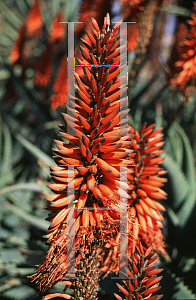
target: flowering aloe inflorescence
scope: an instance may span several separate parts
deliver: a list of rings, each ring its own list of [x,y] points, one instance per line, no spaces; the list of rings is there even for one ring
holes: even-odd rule
[[[95,20],[91,17],[92,30],[87,31],[88,41],[82,39],[81,54],[85,60],[79,61],[84,74],[80,72],[75,72],[75,96],[68,95],[66,103],[66,111],[63,115],[66,125],[60,125],[60,134],[66,141],[55,141],[58,149],[54,149],[56,166],[51,167],[51,175],[54,183],[48,186],[55,194],[46,198],[50,203],[46,208],[53,212],[47,219],[51,221],[47,236],[50,248],[44,262],[31,278],[39,284],[40,290],[44,291],[59,282],[64,282],[66,286],[71,285],[75,294],[75,298],[92,299],[96,298],[96,293],[88,294],[89,289],[97,287],[97,283],[93,286],[91,277],[98,279],[98,273],[119,271],[119,244],[121,236],[120,227],[120,214],[121,198],[127,199],[127,217],[128,239],[127,255],[132,256],[140,239],[146,245],[165,254],[161,230],[163,217],[160,212],[165,208],[154,199],[164,199],[166,195],[160,188],[165,180],[157,176],[164,174],[159,165],[163,159],[158,157],[161,153],[160,147],[162,146],[160,130],[153,131],[153,125],[146,128],[146,124],[142,127],[139,133],[127,124],[128,111],[127,106],[126,87],[121,85],[122,60],[119,33],[120,21],[110,29],[110,19],[107,13],[101,30]],[[87,281],[77,277],[72,283],[66,280],[68,272],[68,267],[73,263],[77,276],[87,276]],[[68,242],[69,230],[75,235],[74,246],[74,261],[68,257]],[[84,259],[93,261],[92,256],[96,252],[96,269],[94,273],[83,264]],[[68,218],[71,214],[73,218],[68,227]],[[44,299],[50,299],[54,296],[49,295]],[[61,297],[69,299],[69,294]]]
[[[67,205],[76,199],[74,212],[76,237],[75,241],[76,251],[82,244],[85,236],[92,241],[95,237],[94,233],[98,234],[102,240],[107,236],[107,224],[113,225],[119,222],[120,193],[124,193],[128,197],[127,192],[120,188],[120,166],[129,164],[128,158],[132,152],[127,146],[132,144],[128,141],[127,128],[127,117],[126,98],[122,99],[120,109],[120,81],[118,77],[120,71],[120,67],[110,67],[111,64],[116,65],[120,63],[119,55],[120,51],[118,34],[120,22],[109,30],[110,23],[108,14],[101,31],[96,21],[92,18],[92,32],[87,32],[92,44],[84,42],[81,48],[82,54],[87,62],[95,67],[83,67],[85,77],[81,77],[76,73],[76,83],[75,87],[76,97],[69,95],[67,103],[67,114],[63,114],[67,126],[60,125],[62,137],[69,141],[69,144],[61,141],[55,141],[58,149],[52,150],[58,155],[54,157],[58,167],[51,167],[51,175],[55,183],[48,186],[56,194],[46,198],[52,203],[46,208],[54,212],[47,219],[52,221],[47,237],[51,246],[44,264],[40,266],[35,276],[44,290],[59,281],[59,277],[66,276],[66,262],[67,217],[69,209]],[[73,195],[68,195],[68,183],[74,185]],[[69,165],[75,166],[73,171],[68,170]],[[102,63],[102,67],[95,66]],[[67,133],[68,127],[71,134]]]

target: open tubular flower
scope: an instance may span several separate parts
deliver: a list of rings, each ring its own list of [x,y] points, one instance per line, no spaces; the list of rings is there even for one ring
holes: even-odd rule
[[[80,299],[97,299],[97,291],[99,279],[99,264],[100,264],[98,256],[98,251],[99,241],[97,240],[90,245],[80,248],[80,254],[81,258],[79,263],[76,268],[76,277],[72,279],[64,281],[65,286],[64,291],[66,291],[67,287],[71,288],[74,295],[72,296],[64,293],[64,294],[60,293],[50,294],[44,297],[43,300],[47,300],[52,299],[56,297],[60,297],[73,300]],[[62,280],[63,283],[63,277]]]
[[[63,115],[67,126],[60,125],[61,130],[60,134],[67,142],[55,141],[58,149],[53,149],[55,154],[54,159],[58,166],[51,167],[51,173],[54,183],[48,186],[55,194],[46,198],[51,204],[46,208],[53,212],[48,218],[51,222],[47,235],[48,241],[51,245],[44,263],[32,277],[40,285],[40,289],[44,290],[60,281],[62,276],[66,278],[67,264],[67,217],[71,210],[68,205],[76,201],[73,214],[75,221],[75,248],[78,252],[81,245],[85,244],[87,238],[93,241],[95,236],[100,240],[107,239],[107,225],[119,223],[120,194],[129,198],[127,191],[127,183],[121,188],[120,181],[121,176],[120,167],[131,163],[128,157],[133,152],[127,146],[132,144],[128,141],[127,128],[127,117],[128,111],[126,106],[127,98],[120,99],[120,67],[115,65],[120,65],[120,43],[118,34],[120,22],[110,29],[110,19],[108,14],[101,31],[95,19],[91,18],[92,30],[88,32],[90,42],[84,41],[80,48],[83,56],[90,65],[82,68],[85,76],[83,80],[76,72],[75,97],[69,95],[67,101],[67,113]],[[72,194],[67,192],[70,185],[74,188]],[[126,91],[126,87],[122,87],[121,94]],[[79,254],[76,259],[80,260]],[[72,165],[72,170],[68,167]]]
[[[112,232],[112,237],[110,233],[110,238],[107,239],[105,245],[100,248],[101,251],[100,256],[100,273],[104,273],[104,274],[103,278],[107,277],[108,274],[113,273],[118,273],[125,260],[123,260],[127,258],[127,255],[131,255],[133,251],[133,246],[135,239],[135,234],[138,230],[138,223],[135,223],[135,218],[131,213],[130,207],[129,209],[128,207],[127,214],[127,228],[128,226],[127,236],[123,236],[125,235],[120,231],[120,228],[117,228],[116,232]],[[138,235],[137,237],[137,242],[138,240]],[[123,243],[123,239],[124,241],[126,243]],[[121,236],[122,233],[122,238]]]
[[[153,131],[154,124],[146,128],[146,122],[139,131],[141,132],[135,131],[132,127],[130,130],[130,139],[132,142],[130,148],[134,150],[130,157],[134,160],[134,170],[133,174],[128,174],[129,184],[131,188],[129,192],[131,199],[127,200],[131,209],[131,213],[136,217],[135,222],[139,224],[138,228],[135,232],[135,244],[139,236],[145,240],[145,244],[149,242],[148,247],[152,244],[154,248],[165,255],[163,237],[161,232],[163,217],[161,212],[165,210],[164,206],[156,200],[165,200],[167,195],[161,188],[167,180],[161,177],[160,176],[166,173],[159,165],[163,162],[164,158],[159,156],[164,152],[160,149],[164,143],[162,140],[163,134],[161,134],[162,128]],[[134,249],[134,243],[133,245],[133,251]]]
[[[159,282],[163,276],[158,276],[156,275],[162,271],[162,269],[157,269],[157,267],[153,265],[157,262],[158,258],[152,250],[152,247],[150,247],[145,250],[145,247],[142,246],[142,243],[138,243],[140,244],[136,246],[135,251],[129,258],[129,264],[127,272],[128,274],[128,278],[129,279],[124,279],[122,285],[118,284],[117,285],[120,291],[122,296],[114,294],[118,300],[128,299],[126,300],[158,300],[162,298],[162,295],[151,295],[156,292],[160,289]],[[126,278],[127,274],[123,274]]]

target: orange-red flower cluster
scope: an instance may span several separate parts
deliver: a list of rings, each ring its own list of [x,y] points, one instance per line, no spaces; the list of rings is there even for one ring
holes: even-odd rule
[[[55,141],[57,149],[53,149],[56,166],[51,167],[51,175],[54,183],[48,186],[55,194],[45,198],[51,203],[46,208],[53,212],[48,218],[51,222],[47,236],[50,247],[46,259],[31,278],[39,284],[40,290],[44,291],[58,282],[62,282],[62,278],[66,277],[68,268],[72,261],[68,259],[67,249],[68,241],[68,216],[73,216],[69,229],[75,236],[75,262],[76,270],[81,258],[80,251],[96,240],[100,241],[105,245],[99,245],[99,258],[103,260],[103,268],[99,269],[105,272],[117,271],[118,264],[120,233],[120,211],[122,198],[128,200],[127,206],[128,238],[128,253],[136,265],[134,254],[138,241],[165,254],[161,231],[163,218],[160,211],[164,211],[164,207],[156,200],[165,199],[166,195],[160,186],[166,181],[158,176],[165,174],[159,166],[164,159],[159,157],[162,152],[161,148],[163,144],[162,139],[161,129],[153,131],[154,124],[148,127],[144,124],[139,133],[127,125],[127,98],[125,93],[128,89],[121,85],[119,74],[124,66],[120,66],[120,44],[119,31],[120,21],[110,30],[110,18],[108,13],[101,29],[95,19],[91,18],[92,28],[86,32],[89,41],[83,40],[80,48],[82,57],[90,65],[81,67],[84,74],[80,77],[80,72],[75,74],[75,96],[68,95],[66,106],[67,111],[63,115],[66,125],[60,125],[60,135],[66,141]],[[149,265],[155,261],[148,249],[144,255],[142,245],[139,252],[143,265],[140,267],[146,269],[143,260],[148,260]],[[56,81],[56,92],[62,92],[63,80]],[[145,275],[141,282],[141,293],[146,297],[151,294],[142,288],[145,281]],[[60,69],[63,79],[66,67]],[[125,172],[121,170],[123,166],[129,166]]]
[[[173,77],[171,81],[174,91],[182,92],[186,95],[191,93],[196,84],[196,3],[195,1],[191,17],[192,19],[188,21],[189,27],[184,24],[180,24],[179,29],[178,37],[176,43],[176,54],[177,60],[175,63],[175,67]]]
[[[84,39],[89,42],[89,40],[86,34],[85,33],[85,37],[83,36],[85,30],[89,30],[91,29],[91,25],[90,18],[93,17],[97,22],[100,28],[101,26],[102,28],[103,21],[106,14],[107,13],[111,14],[111,8],[114,1],[115,0],[108,0],[107,2],[103,0],[93,0],[95,1],[87,0],[82,0],[79,13],[78,20],[80,22],[82,22],[77,25],[77,28],[75,34],[77,40],[79,40],[79,37]]]
[[[61,24],[63,23],[59,23],[64,21],[64,17],[62,13],[60,12],[58,12],[52,23],[49,35],[49,42],[52,43],[52,44],[61,42],[65,37],[65,31],[66,27]]]
[[[66,245],[67,231],[67,216],[70,211],[68,205],[75,200],[74,218],[75,222],[75,245],[77,250],[82,245],[85,235],[92,240],[95,238],[93,227],[102,239],[107,238],[108,230],[106,225],[119,223],[120,194],[129,197],[126,192],[127,185],[120,189],[120,166],[129,164],[128,156],[133,152],[126,147],[131,144],[127,135],[127,118],[126,97],[121,102],[121,111],[119,107],[120,88],[119,67],[109,67],[108,64],[118,65],[120,52],[118,31],[120,23],[116,24],[110,31],[110,21],[108,14],[101,31],[96,21],[92,19],[92,31],[87,33],[91,42],[85,42],[81,48],[82,55],[89,64],[96,65],[92,67],[82,67],[85,76],[83,80],[76,72],[76,84],[75,88],[76,98],[70,95],[67,104],[67,114],[63,114],[66,126],[61,125],[60,135],[69,142],[56,141],[57,149],[52,150],[57,154],[54,158],[58,166],[51,168],[51,175],[55,183],[48,186],[55,194],[46,198],[52,203],[47,208],[53,212],[48,219],[52,222],[49,228],[48,240],[51,246],[44,264],[40,266],[35,276],[44,289],[56,283],[62,275],[66,277],[67,263]],[[75,187],[71,196],[67,194],[69,184]],[[70,165],[75,167],[73,171],[67,170]],[[104,65],[98,68],[100,64]]]
[[[25,23],[23,23],[18,32],[18,37],[12,49],[10,56],[10,60],[12,64],[13,64],[19,61],[19,59],[23,59],[23,55],[25,42],[25,38],[26,28]]]
[[[139,245],[135,248],[135,252],[131,256],[129,259],[129,266],[127,271],[129,279],[124,279],[122,285],[118,284],[117,285],[120,291],[122,296],[114,294],[117,299],[120,300],[126,299],[129,300],[158,300],[162,298],[162,295],[151,295],[156,292],[160,289],[159,282],[161,280],[162,276],[157,277],[157,274],[161,272],[163,269],[158,269],[153,265],[157,262],[158,258],[152,250],[152,247],[148,247],[145,252],[145,249],[140,242]],[[125,276],[127,277],[127,274],[122,274]]]
[[[128,24],[128,51],[132,51],[136,49],[139,41],[140,35],[139,25],[139,21],[141,14],[146,8],[147,6],[151,4],[150,8],[149,9],[153,11],[149,13],[155,14],[154,13],[155,9],[159,6],[162,1],[141,0],[137,0],[131,1],[123,0],[122,11],[123,17],[125,21],[137,22],[132,24]],[[153,14],[151,18],[151,19],[148,21],[153,22]],[[150,24],[146,24],[147,27]]]
[[[141,13],[144,9],[145,4],[146,0],[145,1],[143,0],[129,1],[125,0],[123,1],[122,12],[125,20],[131,22],[129,21],[136,22],[136,23],[130,24],[128,26],[128,50],[131,51],[136,49],[138,43],[139,35],[139,28],[137,23]]]
[[[112,0],[108,0],[107,2],[103,0],[94,0],[96,1],[83,0],[81,4],[78,20],[78,24],[75,32],[76,46],[76,56],[79,60],[79,64],[88,64],[87,60],[82,56],[79,46],[79,44],[87,42],[87,43],[91,43],[91,41],[87,33],[87,32],[91,31],[91,25],[90,18],[93,17],[98,24],[100,28],[102,27],[104,18],[107,12],[108,13],[110,14],[112,5],[114,1]],[[76,66],[76,70],[78,74],[82,79],[83,77],[83,73],[81,68]]]
[[[46,48],[40,57],[34,69],[35,71],[35,75],[33,79],[35,85],[39,87],[45,88],[50,84],[52,73],[52,64],[56,54],[58,54],[59,49],[61,45],[65,39],[66,25],[58,22],[63,21],[63,14],[58,12],[52,23]],[[65,89],[67,85],[67,80],[66,82],[67,74],[67,70],[65,62],[64,64],[64,59],[62,59],[60,65],[59,69],[59,73],[53,86],[53,90],[55,93],[54,98],[53,95],[50,99],[52,103],[51,106],[52,109],[56,109],[58,106],[62,106],[66,101],[65,93],[63,89]]]
[[[118,73],[119,75],[119,67],[106,67],[84,67],[85,81],[81,80],[80,76],[76,72],[76,83],[75,88],[76,94],[75,98],[70,95],[67,104],[67,114],[63,114],[67,126],[60,126],[61,130],[60,135],[71,143],[67,144],[56,140],[58,150],[53,151],[59,156],[53,157],[59,166],[52,168],[52,178],[59,184],[50,185],[50,188],[59,195],[53,201],[59,199],[52,205],[55,207],[61,202],[65,205],[64,201],[60,201],[63,190],[66,190],[68,182],[68,175],[74,180],[75,196],[78,201],[76,206],[78,210],[84,207],[94,208],[92,211],[88,210],[81,211],[81,224],[87,228],[89,224],[92,226],[103,220],[103,215],[113,216],[111,218],[117,219],[119,213],[108,211],[98,211],[100,207],[112,208],[120,192],[118,181],[120,177],[119,167],[113,167],[112,164],[121,165],[129,163],[126,159],[132,151],[124,148],[131,144],[125,134],[127,118],[126,117],[128,112],[124,106],[119,119],[119,100],[120,94]],[[95,20],[92,18],[93,31],[88,33],[91,39],[91,44],[87,44],[80,48],[82,53],[89,64],[110,64],[119,62],[119,43],[115,42],[119,24],[106,34],[104,33],[105,29],[100,30]],[[72,165],[76,166],[75,170],[70,176],[66,165]],[[106,202],[106,198],[112,199],[111,203]],[[121,132],[119,135],[119,123],[121,123]],[[105,23],[105,27],[110,25]],[[75,134],[73,129],[75,126]]]
[[[13,47],[12,48],[10,55],[10,60],[11,64],[20,63],[23,67],[25,63],[25,51],[24,53],[26,43],[27,41],[28,40],[33,38],[42,36],[43,30],[43,20],[41,12],[39,0],[35,0],[29,11],[29,12],[21,27],[20,28],[18,33],[18,37]]]
[[[31,7],[26,19],[23,23],[18,33],[18,37],[11,51],[10,58],[11,65],[12,64],[19,63],[23,66],[25,61],[25,56],[24,51],[26,40],[35,36],[40,36],[42,35],[42,31],[43,21],[39,4],[39,0],[35,0],[34,4]]]
[[[33,35],[37,35],[41,36],[43,32],[42,31],[43,22],[42,15],[41,13],[39,0],[35,0],[35,1],[31,8],[27,17],[26,22],[27,37],[32,37]]]
[[[163,217],[160,212],[166,209],[156,200],[165,200],[167,195],[161,188],[167,179],[159,177],[167,172],[159,166],[165,158],[159,157],[164,151],[159,149],[165,144],[162,141],[163,134],[160,133],[162,128],[153,131],[154,124],[147,127],[145,123],[140,130],[140,132],[136,131],[132,128],[130,130],[131,136],[130,138],[132,142],[130,148],[134,150],[132,155],[134,162],[134,170],[133,174],[127,176],[130,181],[129,185],[132,189],[129,193],[132,199],[128,200],[132,213],[136,218],[135,222],[141,225],[138,229],[138,236],[147,243],[148,246],[153,245],[153,248],[165,255],[166,255],[164,247],[163,237],[161,232]]]
[[[130,127],[129,131],[131,144],[127,147],[132,151],[129,158],[132,162],[132,166],[128,167],[129,171],[127,175],[128,195],[129,193],[128,206],[128,255],[131,255],[135,250],[138,240],[150,247],[152,245],[153,249],[168,257],[165,247],[164,238],[162,234],[163,221],[164,219],[161,213],[165,211],[164,206],[157,201],[166,199],[166,193],[161,188],[167,179],[159,177],[166,173],[159,165],[163,162],[163,158],[158,156],[164,151],[159,149],[165,144],[162,141],[163,134],[160,133],[162,129],[154,130],[154,124],[147,127],[145,123],[139,132]],[[103,255],[103,265],[102,272],[107,272],[106,275],[110,272],[119,272],[120,252],[120,234],[116,233],[114,240],[110,240],[105,247],[105,251]]]
[[[34,52],[39,38],[41,37],[43,29],[43,21],[41,11],[41,5],[39,0],[36,0],[31,7],[29,12],[19,31],[19,36],[11,50],[10,59],[11,64],[15,64],[17,63],[21,65],[23,69],[23,76],[25,70],[29,67],[33,69],[35,72],[33,79],[35,86],[45,92],[51,83],[54,59],[57,65],[60,65],[58,75],[53,88],[55,95],[49,98],[52,103],[50,108],[55,109],[59,106],[63,106],[66,99],[66,91],[65,93],[66,86],[67,70],[62,57],[61,49],[65,47],[66,25],[58,22],[64,21],[63,14],[60,12],[55,16],[52,22],[50,30],[48,34],[48,38],[46,46],[38,60]],[[32,43],[33,47],[29,48],[28,43]]]
[[[53,94],[50,98],[51,105],[51,109],[55,109],[59,106],[63,106],[66,102],[67,104],[67,57],[64,57],[61,62],[56,79],[55,80],[53,87],[54,95]]]

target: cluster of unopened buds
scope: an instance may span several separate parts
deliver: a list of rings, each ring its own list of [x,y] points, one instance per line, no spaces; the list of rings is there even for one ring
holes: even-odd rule
[[[154,130],[154,125],[148,126],[144,124],[139,132],[128,125],[128,113],[126,92],[128,88],[121,84],[120,65],[122,61],[120,54],[121,50],[119,32],[120,22],[116,24],[110,30],[110,19],[108,14],[101,30],[95,19],[91,18],[92,29],[87,32],[88,39],[82,40],[81,53],[84,60],[79,62],[84,73],[76,72],[75,77],[75,97],[68,95],[66,106],[66,111],[63,115],[66,125],[60,125],[60,134],[66,141],[55,141],[58,149],[53,149],[57,166],[51,167],[51,175],[54,183],[48,186],[55,193],[45,199],[51,203],[46,208],[52,212],[47,219],[51,221],[47,236],[50,247],[44,262],[31,278],[37,282],[42,292],[59,282],[64,282],[66,287],[71,286],[75,296],[60,293],[45,296],[45,300],[56,296],[60,296],[67,299],[96,299],[99,276],[103,273],[119,272],[120,252],[120,243],[122,239],[121,208],[122,202],[126,204],[126,219],[127,236],[123,238],[127,241],[127,252],[125,256],[129,262],[127,271],[128,277],[118,286],[123,296],[116,295],[118,300],[124,299],[135,300],[141,299],[158,300],[162,296],[151,296],[158,291],[160,278],[155,275],[162,271],[153,265],[158,259],[157,251],[167,256],[161,230],[163,218],[161,212],[165,210],[163,205],[156,201],[166,199],[166,194],[161,188],[166,179],[159,177],[166,173],[160,166],[163,161],[160,148],[163,146],[161,129]],[[77,276],[72,280],[66,279],[71,261],[68,256],[69,229],[74,235],[75,257],[74,268]],[[69,215],[73,215],[72,222],[68,222]]]

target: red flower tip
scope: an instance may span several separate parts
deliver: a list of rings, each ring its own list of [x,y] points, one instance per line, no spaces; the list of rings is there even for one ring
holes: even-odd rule
[[[27,37],[31,37],[35,35],[39,36],[42,35],[42,31],[43,21],[41,12],[40,7],[39,0],[35,0],[35,1],[31,8],[30,9],[29,13],[26,20],[26,26],[27,32],[26,30]]]

